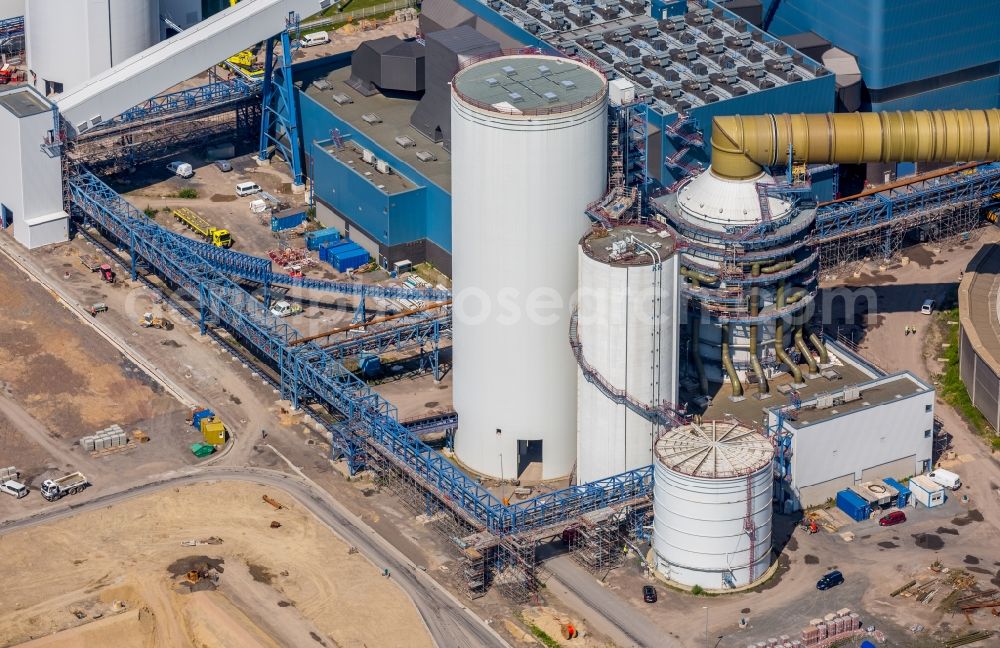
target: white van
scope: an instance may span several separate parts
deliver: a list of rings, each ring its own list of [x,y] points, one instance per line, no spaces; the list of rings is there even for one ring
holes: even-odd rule
[[[21,483],[13,480],[6,480],[0,484],[0,491],[13,496],[18,499],[22,498],[28,495],[29,491],[28,487]]]
[[[236,184],[236,194],[242,197],[258,193],[262,191],[261,187],[255,183],[251,182],[244,182]]]
[[[172,173],[183,178],[189,178],[194,175],[192,165],[181,161],[171,161],[166,168]]]
[[[952,490],[958,490],[962,484],[959,475],[950,471],[942,469],[937,469],[934,471],[930,472],[927,476],[936,483]]]
[[[326,44],[330,42],[330,38],[328,33],[324,31],[302,35],[300,42],[302,47],[308,47]]]
[[[937,302],[933,299],[926,299],[923,303],[921,309],[921,313],[929,316],[932,312]]]

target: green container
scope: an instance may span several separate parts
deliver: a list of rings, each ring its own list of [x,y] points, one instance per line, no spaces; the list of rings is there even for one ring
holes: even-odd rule
[[[214,446],[203,443],[196,443],[191,445],[191,452],[197,457],[202,458],[210,455],[215,452]]]

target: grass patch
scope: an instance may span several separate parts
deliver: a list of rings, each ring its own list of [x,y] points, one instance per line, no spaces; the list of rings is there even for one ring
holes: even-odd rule
[[[198,198],[198,191],[192,188],[184,188],[177,192],[176,197],[183,199],[194,199]]]
[[[552,638],[543,630],[537,626],[529,623],[528,625],[531,632],[540,642],[548,648],[560,648],[560,644]]]
[[[958,308],[949,310],[939,312],[937,316],[939,324],[942,328],[942,336],[948,346],[942,349],[941,357],[945,360],[944,372],[938,377],[941,398],[954,408],[979,435],[987,439],[994,436],[985,418],[972,402],[964,383],[961,379],[959,369],[959,343]],[[995,448],[999,439],[993,438],[992,442]]]
[[[147,205],[143,211],[146,217],[151,218],[149,219],[155,218],[158,210],[157,209]]]

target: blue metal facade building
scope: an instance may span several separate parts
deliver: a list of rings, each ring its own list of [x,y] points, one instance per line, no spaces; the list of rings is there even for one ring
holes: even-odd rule
[[[768,30],[778,35],[812,31],[856,57],[869,93],[864,104],[866,110],[891,110],[965,108],[990,108],[1000,106],[1000,12],[996,0],[967,0],[963,2],[944,2],[937,0],[763,0],[766,9],[775,11]]]
[[[449,257],[451,252],[451,194],[391,151],[365,135],[358,125],[342,119],[300,89],[296,89],[306,160],[304,170],[314,178],[315,198],[345,217],[381,246],[401,250],[423,240]],[[707,166],[712,117],[717,115],[754,114],[773,112],[827,112],[833,109],[835,92],[833,75],[826,75],[764,90],[692,108],[688,113],[690,126],[703,131],[702,146],[692,146],[683,138],[669,133],[668,129],[678,118],[678,113],[665,113],[652,106],[648,111],[646,171],[650,179],[667,187],[685,176],[693,165]],[[373,151],[378,158],[387,161],[397,172],[415,185],[416,189],[391,195],[379,190],[356,171],[325,150],[336,128],[340,136]],[[551,46],[478,0],[454,0],[457,4],[489,22],[509,36],[525,44],[551,51]],[[350,52],[334,57],[294,66],[293,74],[321,66],[334,69],[350,65]],[[446,271],[450,264],[436,263]],[[413,258],[401,252],[395,256]]]

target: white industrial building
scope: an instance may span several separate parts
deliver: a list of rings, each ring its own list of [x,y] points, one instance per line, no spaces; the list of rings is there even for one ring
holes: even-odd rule
[[[767,412],[770,429],[777,427],[779,416],[783,419],[784,433],[791,436],[786,463],[789,474],[781,481],[786,511],[815,506],[835,497],[837,492],[860,483],[889,477],[900,479],[924,473],[931,468],[934,430],[934,389],[909,372],[901,372],[814,396],[802,402],[799,408],[771,408]]]
[[[535,463],[530,477],[547,480],[569,476],[576,460],[576,364],[567,339],[571,303],[577,288],[577,244],[590,225],[584,209],[605,192],[607,180],[607,81],[599,72],[581,63],[553,56],[521,55],[487,59],[460,69],[451,86],[454,329],[454,407],[462,422],[454,443],[457,457],[470,470],[493,477],[516,478]]]

